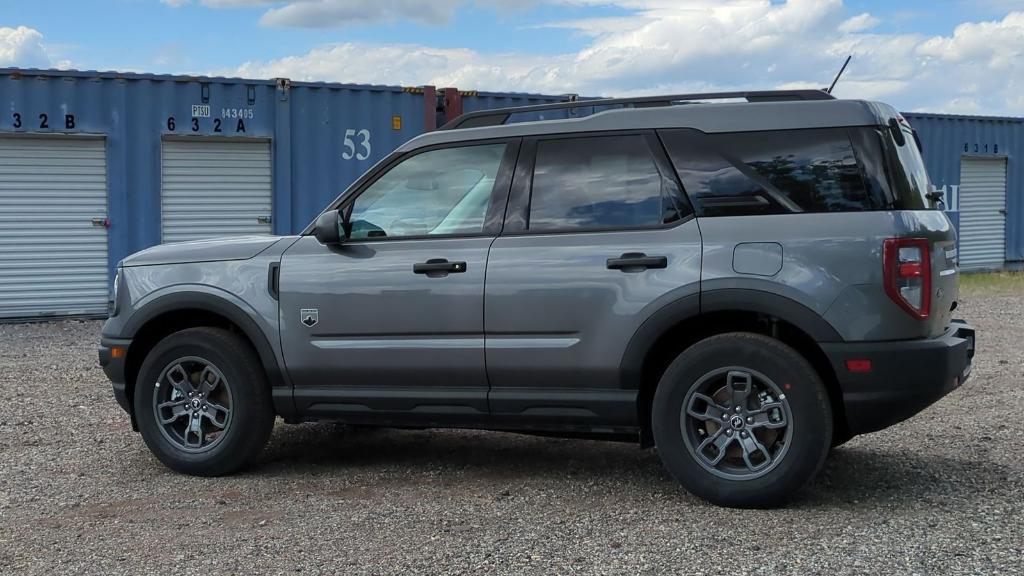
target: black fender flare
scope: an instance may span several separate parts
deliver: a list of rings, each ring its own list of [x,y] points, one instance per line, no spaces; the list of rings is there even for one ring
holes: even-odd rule
[[[842,336],[820,315],[806,306],[788,297],[760,290],[732,288],[724,288],[705,291],[681,297],[660,307],[651,313],[630,339],[620,363],[620,379],[622,387],[628,389],[639,389],[642,383],[644,361],[648,352],[659,338],[679,323],[706,314],[725,311],[753,312],[772,316],[789,323],[801,330],[818,343],[843,341]]]
[[[175,292],[157,297],[133,313],[125,323],[121,331],[124,338],[134,338],[142,328],[152,320],[166,313],[172,313],[177,310],[202,310],[224,317],[238,327],[252,344],[266,372],[268,380],[272,388],[291,387],[272,347],[265,334],[251,317],[241,307],[225,298],[206,292]]]

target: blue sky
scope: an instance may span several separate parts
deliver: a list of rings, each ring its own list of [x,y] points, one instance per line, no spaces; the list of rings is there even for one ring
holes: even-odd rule
[[[71,2],[0,0],[0,66],[45,67],[234,75],[415,85],[454,85],[466,89],[596,94],[627,94],[702,89],[797,87],[826,85],[847,53],[855,54],[847,82],[841,84],[840,96],[884,99],[905,109],[1024,115],[1024,0],[904,0],[499,0],[80,0]]]

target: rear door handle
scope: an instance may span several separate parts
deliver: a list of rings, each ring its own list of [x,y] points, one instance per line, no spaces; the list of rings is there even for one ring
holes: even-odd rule
[[[667,257],[663,256],[648,256],[643,253],[626,253],[617,258],[609,258],[607,261],[607,268],[612,270],[633,271],[639,271],[645,269],[663,269],[667,267]]]
[[[413,265],[413,272],[417,274],[425,274],[430,277],[437,277],[444,276],[450,273],[464,273],[468,267],[465,261],[453,261],[451,262],[446,259],[441,258],[439,259],[430,259],[424,263],[418,263]]]

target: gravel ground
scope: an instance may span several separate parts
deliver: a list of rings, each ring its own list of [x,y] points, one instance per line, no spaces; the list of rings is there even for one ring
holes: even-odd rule
[[[149,453],[115,402],[94,357],[100,323],[71,321],[0,327],[0,574],[262,573],[347,574],[780,574],[878,574],[1021,573],[1024,569],[1024,419],[1024,293],[975,293],[963,297],[961,313],[980,329],[980,351],[970,383],[918,416],[885,432],[858,438],[836,451],[815,483],[798,502],[780,511],[743,511],[714,508],[681,491],[667,475],[654,452],[626,444],[536,438],[511,434],[459,431],[364,431],[328,424],[278,425],[257,467],[220,480],[192,478],[168,472]]]

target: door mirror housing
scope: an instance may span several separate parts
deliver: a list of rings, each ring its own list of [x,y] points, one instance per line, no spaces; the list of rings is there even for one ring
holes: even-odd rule
[[[946,209],[944,198],[945,193],[943,189],[938,189],[933,186],[932,185],[930,191],[926,194],[926,198],[931,202],[933,209],[944,210]]]
[[[315,238],[322,244],[329,245],[340,244],[343,240],[345,236],[345,227],[342,215],[339,210],[331,210],[323,213],[318,216],[315,223],[314,234]]]

